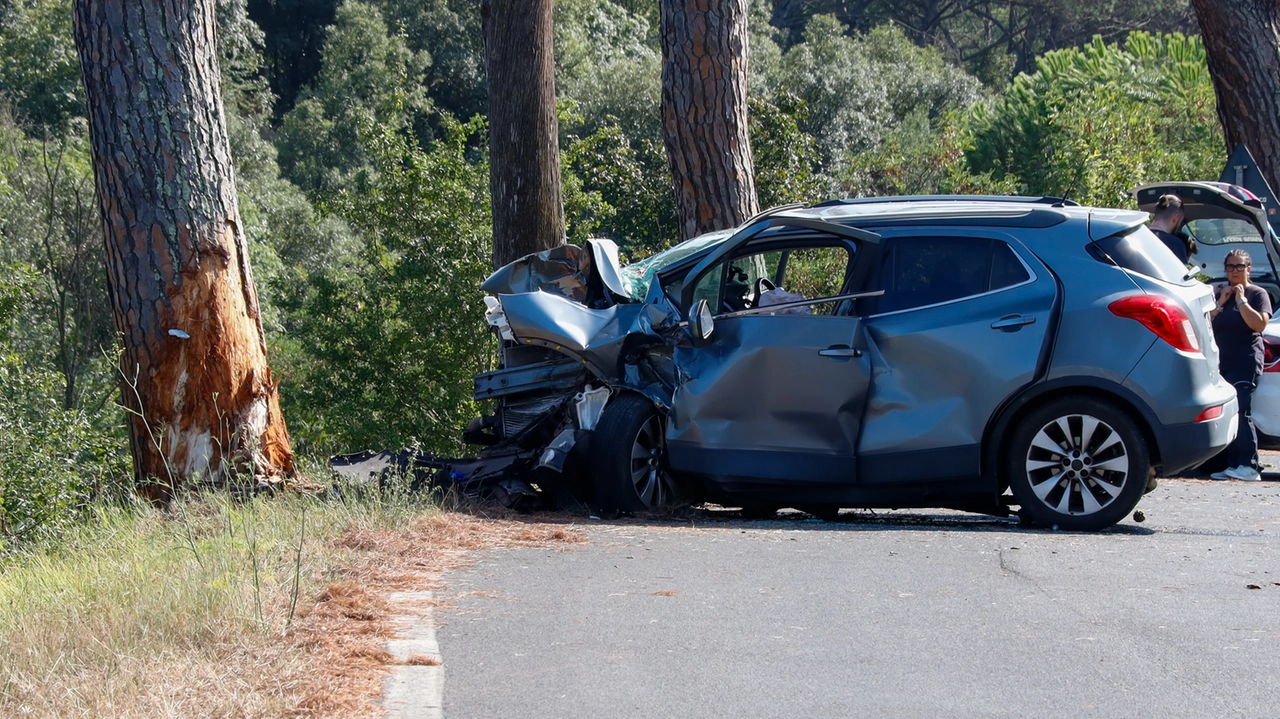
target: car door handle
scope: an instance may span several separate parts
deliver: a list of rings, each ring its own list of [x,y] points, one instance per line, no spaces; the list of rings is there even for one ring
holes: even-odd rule
[[[1037,320],[1034,316],[1008,315],[994,322],[990,326],[991,328],[1009,332],[1015,331],[1025,325],[1032,324]]]
[[[825,349],[819,350],[820,355],[826,357],[841,358],[862,357],[862,350],[845,347],[832,347]]]

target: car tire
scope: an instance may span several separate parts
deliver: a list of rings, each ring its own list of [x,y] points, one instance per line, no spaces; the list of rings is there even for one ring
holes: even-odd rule
[[[1146,489],[1151,465],[1147,443],[1129,415],[1110,403],[1095,398],[1063,398],[1034,409],[1021,420],[1007,447],[1005,463],[1011,490],[1024,513],[1042,526],[1074,531],[1098,531],[1114,525],[1132,512]]]
[[[636,512],[658,509],[667,504],[670,493],[666,478],[665,437],[664,418],[656,410],[652,402],[638,394],[624,393],[614,397],[603,410],[592,439],[590,464],[595,496],[601,510],[607,512]]]

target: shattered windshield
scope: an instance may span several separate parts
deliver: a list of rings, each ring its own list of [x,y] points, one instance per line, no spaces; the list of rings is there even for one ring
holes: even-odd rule
[[[686,241],[641,261],[629,265],[621,269],[620,273],[626,294],[636,301],[643,301],[655,274],[663,269],[684,259],[732,235],[734,230],[723,230],[702,235]]]

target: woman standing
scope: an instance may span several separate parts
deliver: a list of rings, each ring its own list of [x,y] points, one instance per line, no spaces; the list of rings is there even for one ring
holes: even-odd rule
[[[1224,261],[1228,284],[1222,288],[1217,299],[1218,308],[1211,313],[1213,330],[1220,354],[1220,374],[1236,388],[1239,407],[1239,421],[1237,437],[1226,449],[1227,467],[1225,471],[1212,474],[1212,479],[1231,479],[1254,481],[1261,479],[1257,464],[1257,437],[1251,418],[1251,401],[1264,362],[1264,348],[1260,333],[1266,326],[1273,311],[1267,291],[1250,282],[1251,258],[1247,252],[1236,249],[1229,252]]]

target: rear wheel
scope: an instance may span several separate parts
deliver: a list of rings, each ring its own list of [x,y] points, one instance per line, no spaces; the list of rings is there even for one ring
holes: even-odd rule
[[[1129,514],[1142,496],[1148,481],[1150,461],[1146,442],[1128,415],[1110,403],[1091,398],[1067,398],[1054,401],[1033,411],[1022,420],[1006,450],[1006,468],[1013,493],[1024,512],[1041,525],[1069,530],[1095,531],[1109,527]]]
[[[648,399],[636,394],[624,393],[611,400],[603,412],[594,433],[591,448],[591,474],[597,500],[602,510],[632,512],[660,508],[670,500],[665,471],[665,439],[663,418]]]

